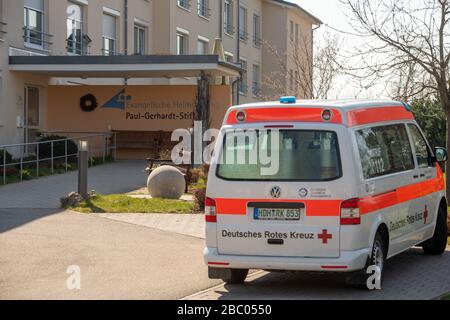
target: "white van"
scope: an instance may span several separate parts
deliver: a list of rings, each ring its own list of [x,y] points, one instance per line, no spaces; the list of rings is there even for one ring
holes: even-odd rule
[[[345,272],[358,282],[367,280],[367,267],[372,266],[382,274],[386,260],[414,246],[422,246],[426,254],[440,255],[445,252],[447,241],[447,202],[443,175],[438,162],[447,161],[447,151],[442,148],[431,149],[415,120],[408,104],[391,101],[297,101],[295,97],[282,97],[279,102],[259,103],[233,107],[228,111],[216,145],[208,179],[206,206],[206,246],[204,257],[209,269],[209,277],[233,284],[243,283],[250,270]]]

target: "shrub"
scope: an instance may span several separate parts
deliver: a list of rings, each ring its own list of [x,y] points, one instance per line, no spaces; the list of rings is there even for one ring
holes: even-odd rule
[[[38,142],[47,142],[49,143],[39,144],[39,159],[46,159],[51,157],[51,141],[67,139],[66,137],[54,135],[43,136],[39,138]],[[61,157],[65,155],[65,146],[66,142],[64,141],[53,142],[53,153],[54,157]],[[67,144],[67,154],[77,154],[78,150],[78,147],[74,141],[68,139]]]
[[[6,169],[2,168],[0,168],[0,175],[3,175],[4,170],[6,174],[6,176],[11,176],[18,175],[19,171],[17,168],[13,167],[6,167]]]
[[[6,155],[5,158],[6,158],[6,162],[7,164],[12,162],[12,155],[7,151],[6,150],[6,154],[3,149],[0,149],[0,166],[2,166],[4,162],[4,154]]]
[[[25,180],[31,180],[33,178],[31,172],[28,170],[23,170],[22,173],[22,179]]]
[[[194,196],[195,206],[195,210],[199,212],[204,212],[205,208],[206,191],[206,187],[202,187],[194,190]]]

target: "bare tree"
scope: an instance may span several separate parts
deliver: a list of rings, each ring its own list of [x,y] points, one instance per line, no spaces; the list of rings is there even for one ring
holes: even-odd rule
[[[333,35],[327,32],[313,48],[312,38],[305,34],[298,35],[298,38],[294,38],[290,39],[290,44],[293,49],[286,52],[279,52],[275,46],[267,42],[264,42],[265,49],[271,54],[275,61],[278,70],[271,73],[263,79],[263,83],[269,93],[262,97],[264,100],[271,100],[282,95],[296,95],[304,98],[323,99],[327,99],[330,92],[333,88],[335,81],[343,69],[340,59],[340,39],[337,34]]]
[[[366,79],[366,86],[374,85],[379,81],[387,78],[396,79],[397,83],[397,98],[408,99],[415,96],[435,95],[438,99],[449,120],[450,118],[450,84],[448,80],[450,76],[449,66],[450,60],[450,5],[449,0],[416,0],[412,1],[398,0],[339,0],[349,11],[348,17],[356,35],[360,36],[361,42],[357,54],[361,62],[359,66],[354,67],[353,71],[359,74],[360,79]],[[447,147],[450,148],[450,121],[447,123]],[[447,174],[447,185],[450,186],[450,174]],[[446,197],[450,198],[450,188],[448,188]],[[446,171],[450,173],[450,162]]]

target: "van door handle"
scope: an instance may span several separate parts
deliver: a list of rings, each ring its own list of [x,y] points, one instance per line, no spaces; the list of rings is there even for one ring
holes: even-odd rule
[[[424,174],[420,174],[420,177],[423,178],[427,175]]]
[[[413,178],[415,179],[419,179],[419,175],[414,175]]]

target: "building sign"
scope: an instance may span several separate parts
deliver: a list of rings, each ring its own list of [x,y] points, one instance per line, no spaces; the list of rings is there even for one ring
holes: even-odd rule
[[[48,100],[48,117],[47,122],[48,130],[87,132],[104,132],[110,128],[116,131],[172,131],[179,128],[190,128],[193,124],[195,113],[197,86],[129,86],[125,88],[120,86],[50,86]],[[219,128],[227,109],[231,106],[231,88],[227,86],[212,86],[210,94],[211,98],[211,114],[213,127]]]

